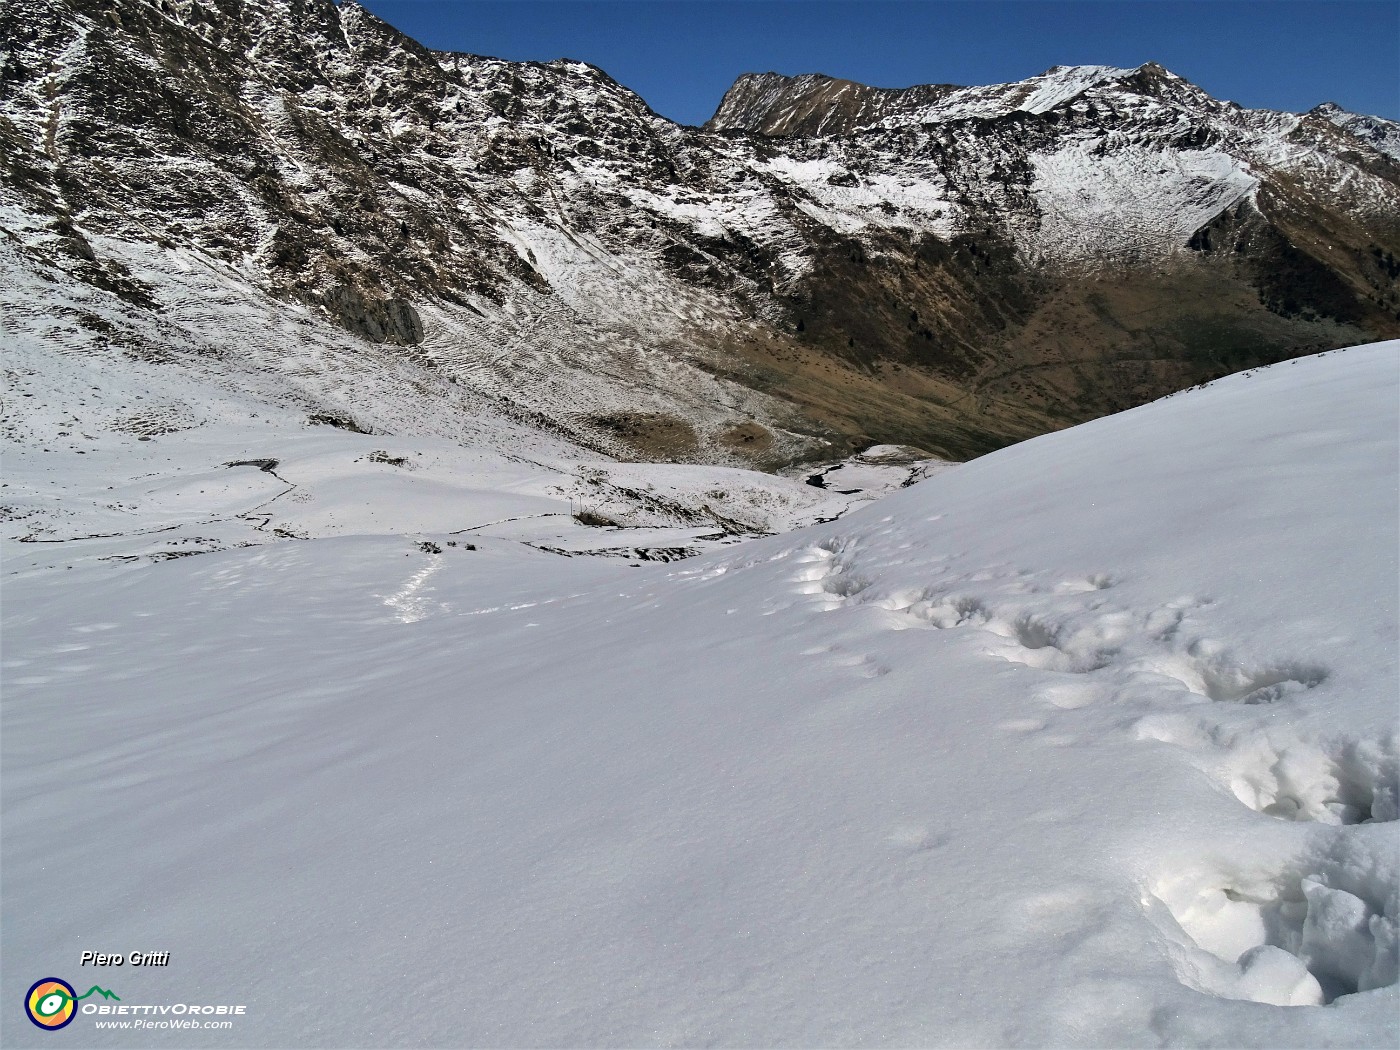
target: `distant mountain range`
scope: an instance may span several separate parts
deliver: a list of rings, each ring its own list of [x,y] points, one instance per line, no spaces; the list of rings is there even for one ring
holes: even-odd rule
[[[1015,85],[879,89],[819,76],[744,75],[702,129],[674,125],[601,71],[582,62],[521,63],[427,50],[354,4],[322,0],[9,0],[0,11],[0,272],[6,330],[71,357],[156,363],[193,381],[160,395],[171,427],[195,426],[212,411],[199,384],[255,386],[267,397],[364,430],[416,429],[454,437],[474,412],[495,411],[616,457],[777,465],[888,441],[958,459],[1145,401],[1233,370],[1400,333],[1400,125],[1324,104],[1304,115],[1241,109],[1160,68],[1059,67]],[[6,427],[12,440],[33,438],[22,403]]]

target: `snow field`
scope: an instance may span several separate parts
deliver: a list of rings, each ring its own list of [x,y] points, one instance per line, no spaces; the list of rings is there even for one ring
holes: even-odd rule
[[[6,582],[3,733],[7,855],[4,952],[57,973],[85,946],[151,941],[182,967],[128,975],[120,994],[175,1001],[201,992],[251,1005],[237,1033],[193,1033],[196,1046],[371,1042],[386,1045],[1387,1045],[1396,1033],[1396,349],[1393,342],[1276,366],[987,456],[826,524],[663,567],[556,555],[495,537],[329,536],[149,564],[24,573]],[[336,989],[334,1002],[287,995],[286,973]],[[6,1045],[33,1039],[7,1014]],[[7,966],[2,990],[19,996],[22,974]],[[75,1023],[75,1046],[97,1039]]]

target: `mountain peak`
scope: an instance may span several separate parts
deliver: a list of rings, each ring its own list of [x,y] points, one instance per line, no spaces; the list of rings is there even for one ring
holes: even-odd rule
[[[1319,118],[1347,132],[1392,160],[1400,161],[1400,123],[1382,118],[1360,114],[1350,111],[1333,102],[1325,102],[1311,109],[1307,116]]]
[[[993,118],[1017,112],[1045,113],[1089,91],[1119,84],[1139,94],[1161,97],[1187,95],[1198,101],[1207,101],[1209,96],[1153,60],[1134,68],[1099,65],[1057,65],[1025,80],[991,85],[964,87],[947,84],[928,84],[896,89],[878,88],[822,74],[787,76],[771,72],[744,74],[735,81],[706,127],[711,130],[742,130],[773,137],[826,137],[847,135],[878,126],[915,125],[971,118]]]
[[[871,126],[889,114],[914,105],[925,105],[958,89],[952,85],[925,85],[895,89],[874,87],[820,73],[812,73],[790,76],[773,72],[742,74],[726,93],[717,110],[705,127],[710,130],[743,130],[774,137],[811,137],[848,134],[862,127]]]

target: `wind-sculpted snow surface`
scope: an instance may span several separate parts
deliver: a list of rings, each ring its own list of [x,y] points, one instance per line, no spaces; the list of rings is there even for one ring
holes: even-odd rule
[[[826,524],[664,567],[558,556],[495,537],[337,535],[141,565],[93,562],[11,578],[5,600],[3,997],[14,1003],[37,976],[73,973],[80,950],[142,946],[172,952],[170,967],[111,977],[124,1002],[247,1002],[235,1030],[185,1032],[193,1045],[466,1045],[1385,1046],[1397,1042],[1397,558],[1400,343],[1384,343],[1281,364],[992,454]],[[71,1045],[150,1045],[149,1034],[98,1031],[81,1015],[63,1036]],[[38,1044],[18,1010],[4,1012],[5,1046]],[[276,480],[253,463],[241,483]]]

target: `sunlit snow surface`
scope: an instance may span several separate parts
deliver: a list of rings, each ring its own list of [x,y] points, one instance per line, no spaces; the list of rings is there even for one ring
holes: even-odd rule
[[[454,548],[427,518],[421,535],[327,535],[157,562],[82,560],[45,569],[14,541],[4,593],[3,818],[3,1043],[17,1045],[477,1045],[1382,1046],[1397,1042],[1397,415],[1400,342],[1278,365],[990,455],[827,524],[659,567],[553,554],[490,534]],[[245,1003],[230,1031],[102,1032],[83,1014],[60,1037],[37,1031],[17,1007],[32,981],[51,975],[112,988],[127,1003]],[[170,951],[168,968],[78,970],[80,951]],[[531,511],[529,486],[497,494],[501,511]],[[227,486],[275,483],[221,468]]]

